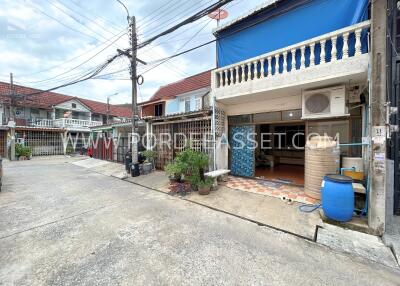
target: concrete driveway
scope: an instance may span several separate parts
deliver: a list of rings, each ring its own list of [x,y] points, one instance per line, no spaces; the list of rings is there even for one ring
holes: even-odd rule
[[[95,173],[69,163],[67,159],[60,158],[53,160],[38,160],[4,163],[4,188],[0,195],[0,285],[154,285],[232,285],[399,285],[400,273],[396,270],[358,258],[348,256],[311,242],[239,219],[207,208],[110,177]]]

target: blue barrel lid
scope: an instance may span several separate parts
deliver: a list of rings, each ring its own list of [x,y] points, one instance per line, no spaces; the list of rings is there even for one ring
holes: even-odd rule
[[[324,176],[324,180],[333,182],[342,183],[352,183],[353,181],[353,179],[351,177],[342,175],[334,174],[326,174],[328,175]]]

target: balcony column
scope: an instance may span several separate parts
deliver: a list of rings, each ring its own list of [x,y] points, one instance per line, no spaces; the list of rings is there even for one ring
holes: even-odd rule
[[[251,62],[247,64],[247,77],[246,81],[250,81],[251,79]]]
[[[312,67],[315,66],[315,43],[311,43],[310,46],[310,65],[308,66]]]
[[[333,62],[337,60],[337,36],[334,36],[332,39],[332,45],[331,58],[331,62]]]
[[[294,71],[296,71],[296,49],[292,49],[291,52],[291,72]]]
[[[228,85],[232,85],[234,84],[233,77],[233,68],[230,68],[229,70],[229,74]]]
[[[223,71],[220,71],[219,74],[219,87],[222,87],[223,85]]]
[[[343,36],[343,52],[342,59],[350,57],[349,56],[349,45],[348,43],[349,33],[345,33]]]
[[[257,69],[258,65],[258,61],[254,61],[253,63],[254,69],[254,80],[258,79],[258,67]]]
[[[236,77],[235,84],[238,84],[240,81],[239,73],[240,67],[238,66],[235,67]]]
[[[320,43],[321,48],[320,59],[320,64],[322,64],[326,62],[326,50],[325,52],[326,44],[326,40],[322,40]]]
[[[267,59],[267,63],[268,67],[267,71],[266,76],[272,75],[272,59],[270,55]]]
[[[357,29],[355,32],[355,55],[361,55],[362,53],[362,48],[361,39],[362,29]]]
[[[279,59],[280,55],[278,54],[276,55],[275,56],[275,62],[274,66],[275,70],[274,75],[279,75]]]
[[[300,57],[301,58],[300,61],[300,70],[304,70],[305,68],[305,46],[302,46],[300,49],[301,52]]]
[[[264,66],[265,60],[264,58],[260,60],[260,75],[259,79],[265,78],[264,77]]]
[[[241,66],[242,73],[241,71],[241,83],[244,83],[246,80],[245,66],[243,63]]]
[[[288,52],[286,51],[284,52],[283,53],[283,66],[282,73],[286,73],[287,71],[287,56]]]

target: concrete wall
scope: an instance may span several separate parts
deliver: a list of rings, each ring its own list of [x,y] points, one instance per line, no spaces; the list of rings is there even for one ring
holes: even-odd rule
[[[301,93],[296,95],[281,97],[272,97],[271,99],[267,99],[256,101],[250,101],[251,94],[248,100],[246,103],[235,104],[233,105],[225,105],[225,111],[228,116],[234,115],[251,114],[256,113],[269,112],[286,110],[301,109],[302,106],[301,101]]]
[[[83,112],[90,112],[90,110],[78,101],[76,100],[70,100],[59,104],[54,107],[57,109],[61,109],[74,111]],[[73,109],[72,104],[76,104],[76,107],[74,108]]]

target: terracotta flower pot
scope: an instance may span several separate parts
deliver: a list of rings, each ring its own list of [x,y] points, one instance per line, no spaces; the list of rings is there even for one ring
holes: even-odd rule
[[[210,194],[211,187],[210,189],[210,187],[198,187],[198,193],[201,195],[206,195]]]

